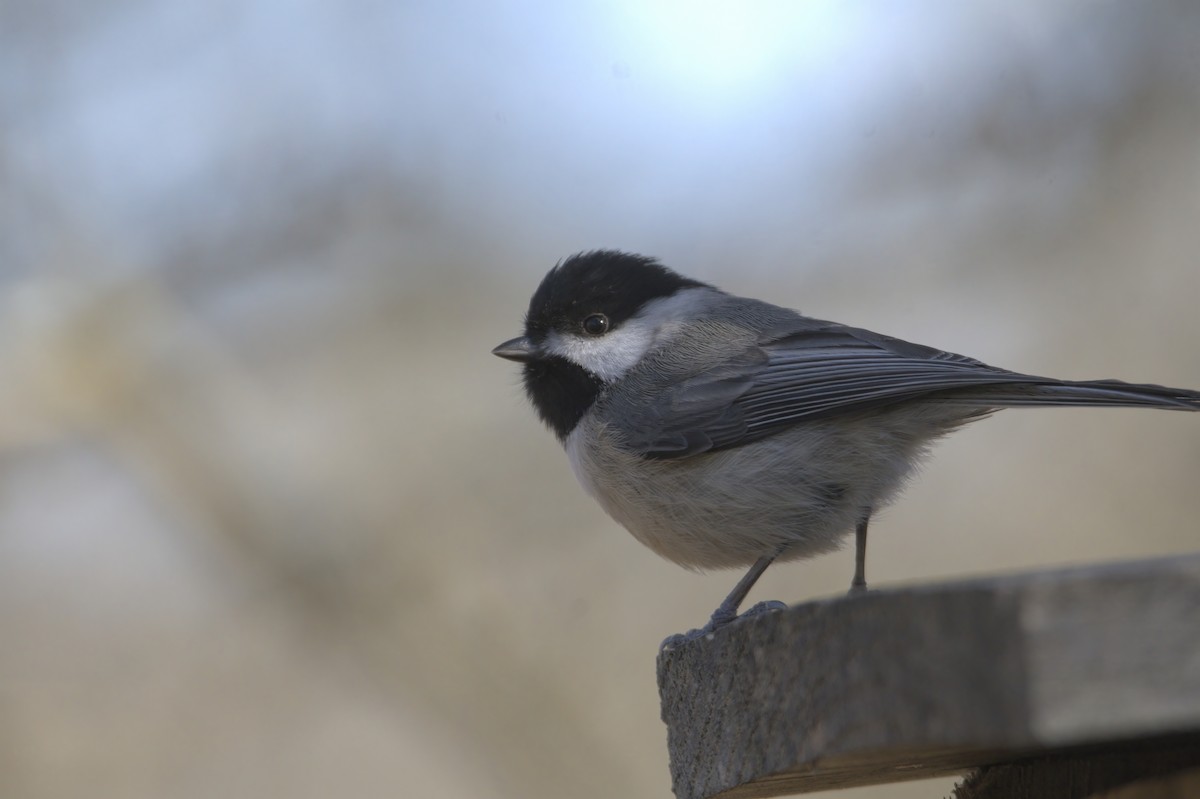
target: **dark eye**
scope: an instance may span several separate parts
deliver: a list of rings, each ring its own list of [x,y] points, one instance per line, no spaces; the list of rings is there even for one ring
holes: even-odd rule
[[[609,323],[608,319],[604,314],[590,314],[583,320],[582,325],[584,332],[590,335],[597,336],[601,335],[607,332],[609,328]]]

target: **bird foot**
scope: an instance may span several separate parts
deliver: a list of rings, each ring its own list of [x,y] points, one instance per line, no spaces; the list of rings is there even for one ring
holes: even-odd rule
[[[784,602],[776,600],[769,600],[757,603],[738,617],[740,619],[748,618],[772,612],[784,611],[789,608]]]
[[[787,609],[787,605],[780,601],[772,600],[758,603],[743,613],[739,615],[729,611],[723,606],[717,610],[707,624],[700,628],[690,630],[686,633],[674,634],[664,639],[660,646],[660,651],[672,649],[711,634],[720,628],[732,623],[768,613],[782,611]]]

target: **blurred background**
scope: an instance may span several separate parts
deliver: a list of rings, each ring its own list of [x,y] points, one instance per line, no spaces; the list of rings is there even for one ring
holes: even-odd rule
[[[329,0],[4,0],[0,19],[0,795],[15,797],[654,797],[670,795],[664,728],[659,720],[654,661],[662,637],[701,624],[738,575],[687,573],[644,550],[578,490],[556,443],[525,404],[515,367],[488,350],[518,332],[528,296],[550,265],[577,250],[610,246],[646,253],[723,288],[1035,373],[1200,387],[1200,4],[1180,2],[809,3],[612,0],[606,3],[336,2]],[[1041,410],[1004,413],[946,440],[902,500],[874,523],[870,571],[875,586],[1200,550],[1200,418],[1163,412]],[[752,596],[797,602],[846,590],[853,554],[772,568]],[[951,779],[839,793],[838,797],[934,797],[949,792]]]

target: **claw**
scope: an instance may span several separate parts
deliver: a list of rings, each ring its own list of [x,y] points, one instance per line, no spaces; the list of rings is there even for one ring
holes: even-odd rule
[[[779,612],[787,609],[787,605],[783,602],[772,600],[758,603],[745,612],[739,615],[734,615],[723,606],[717,610],[707,624],[700,628],[690,630],[686,633],[676,634],[667,637],[660,645],[660,651],[670,650],[711,634],[718,629],[734,622],[774,612]]]
[[[763,601],[756,604],[739,616],[739,618],[746,618],[773,612],[780,612],[788,609],[788,607],[784,602],[774,600]]]

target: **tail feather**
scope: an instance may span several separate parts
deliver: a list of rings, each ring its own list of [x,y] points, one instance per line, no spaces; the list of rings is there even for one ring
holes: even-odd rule
[[[955,404],[1000,408],[1007,407],[1086,406],[1103,407],[1142,407],[1189,411],[1200,411],[1200,392],[1151,384],[1133,384],[1115,380],[1096,380],[1092,381],[1067,381],[1039,384],[1006,383],[960,392],[948,393],[944,399]]]

